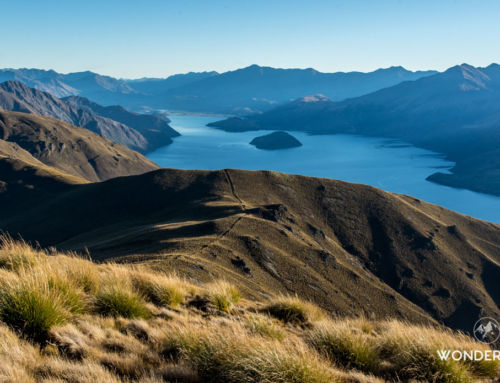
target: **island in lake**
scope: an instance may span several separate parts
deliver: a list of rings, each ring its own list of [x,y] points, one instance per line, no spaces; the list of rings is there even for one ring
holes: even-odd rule
[[[293,136],[286,132],[282,131],[278,131],[255,138],[249,143],[259,149],[266,150],[277,150],[298,147],[302,146],[301,142]]]

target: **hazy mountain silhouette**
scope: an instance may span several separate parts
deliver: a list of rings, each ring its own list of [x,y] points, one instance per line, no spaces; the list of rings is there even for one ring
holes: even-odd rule
[[[214,71],[208,72],[191,72],[184,74],[176,74],[163,79],[161,78],[145,78],[134,80],[126,80],[128,84],[136,90],[143,93],[145,95],[156,95],[161,94],[168,90],[184,86],[192,82],[219,75],[220,74]]]
[[[219,74],[215,72],[190,73],[171,76],[165,79],[155,79],[123,80],[88,72],[61,74],[56,72],[31,69],[8,69],[0,70],[0,81],[13,80],[24,81],[27,85],[49,92],[58,97],[77,95],[88,98],[103,105],[122,105],[135,110],[150,108],[195,112],[243,114],[270,109],[275,105],[313,93],[321,93],[336,100],[359,96],[371,92],[409,80],[413,80],[436,73],[434,71],[412,72],[400,67],[381,69],[368,73],[354,72],[322,73],[312,69],[279,69],[253,65],[248,67]]]
[[[437,173],[429,178],[435,181],[454,186],[500,195],[500,65],[493,64],[485,68],[477,68],[464,64],[453,67],[442,73],[403,83],[360,97],[339,102],[334,102],[324,97],[307,97],[278,107],[261,115],[255,115],[243,119],[235,118],[211,124],[229,131],[237,131],[263,129],[268,130],[299,130],[315,134],[348,133],[398,138],[422,147],[443,153],[457,163],[452,175]]]
[[[107,76],[103,76],[89,71],[63,74],[50,70],[29,69],[23,68],[21,69],[4,69],[0,70],[0,82],[14,80],[23,82],[29,86],[40,90],[49,92],[56,97],[62,97],[80,94],[100,102],[108,101],[112,103],[120,95],[138,93],[128,85],[126,81],[117,79]]]
[[[164,103],[173,109],[226,113],[244,114],[249,112],[267,110],[280,103],[286,102],[313,93],[322,93],[335,100],[341,100],[351,97],[359,96],[383,88],[394,85],[406,80],[413,80],[436,73],[432,71],[424,72],[411,72],[401,67],[393,67],[368,73],[353,72],[345,73],[324,73],[311,69],[279,69],[254,65],[245,68],[223,73],[217,76],[213,76],[191,83],[166,93]]]

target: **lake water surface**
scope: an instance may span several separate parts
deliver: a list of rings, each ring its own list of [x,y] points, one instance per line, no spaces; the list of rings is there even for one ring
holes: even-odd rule
[[[411,195],[428,202],[434,203],[459,212],[496,223],[500,223],[500,198],[467,190],[451,188],[426,181],[426,177],[437,171],[447,172],[453,163],[446,161],[438,154],[393,140],[350,135],[313,136],[298,132],[290,133],[303,143],[303,147],[276,151],[266,151],[257,149],[248,143],[254,138],[270,132],[257,131],[238,133],[228,133],[205,125],[222,117],[186,116],[168,116],[172,121],[171,126],[180,132],[182,136],[175,138],[174,143],[148,154],[148,158],[163,167],[186,169],[202,169],[209,170],[227,168],[254,170],[272,170],[295,174],[330,178],[371,185],[393,192]]]

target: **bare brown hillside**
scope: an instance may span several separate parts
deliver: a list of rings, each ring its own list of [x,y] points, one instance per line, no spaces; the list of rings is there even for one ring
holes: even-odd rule
[[[43,186],[31,194],[31,202],[21,211],[13,211],[0,217],[0,228],[46,246],[78,250],[88,249],[96,260],[113,259],[122,262],[145,263],[161,271],[176,271],[202,282],[221,277],[230,280],[250,296],[261,297],[283,293],[296,294],[316,302],[332,313],[342,315],[362,314],[379,318],[394,317],[419,322],[440,321],[454,328],[470,331],[477,317],[482,314],[499,316],[500,290],[497,283],[500,273],[500,226],[471,218],[407,196],[393,194],[371,187],[332,180],[275,173],[232,170],[208,171],[187,171],[166,169],[137,176],[119,178],[100,183],[61,186],[47,197]],[[19,187],[14,171],[0,196],[0,209]],[[37,201],[37,192],[46,195]]]
[[[126,124],[95,113],[90,110],[81,108],[75,105],[71,105],[49,93],[28,87],[24,83],[16,81],[8,81],[0,84],[0,109],[11,111],[35,114],[58,119],[80,127],[88,129],[112,141],[139,151],[145,150],[148,146],[147,139],[137,130],[132,128]]]
[[[66,173],[92,181],[97,181],[119,176],[138,174],[157,169],[156,165],[138,153],[121,145],[112,142],[90,131],[53,118],[21,113],[0,111],[0,155],[20,159],[26,162],[38,161],[47,165],[52,166]]]

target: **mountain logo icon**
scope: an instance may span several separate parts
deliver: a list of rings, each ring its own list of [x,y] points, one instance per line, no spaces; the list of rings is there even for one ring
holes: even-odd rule
[[[500,326],[498,322],[494,319],[489,317],[483,317],[478,320],[475,324],[473,330],[474,336],[479,342],[487,344],[491,344],[496,342],[500,337]]]

